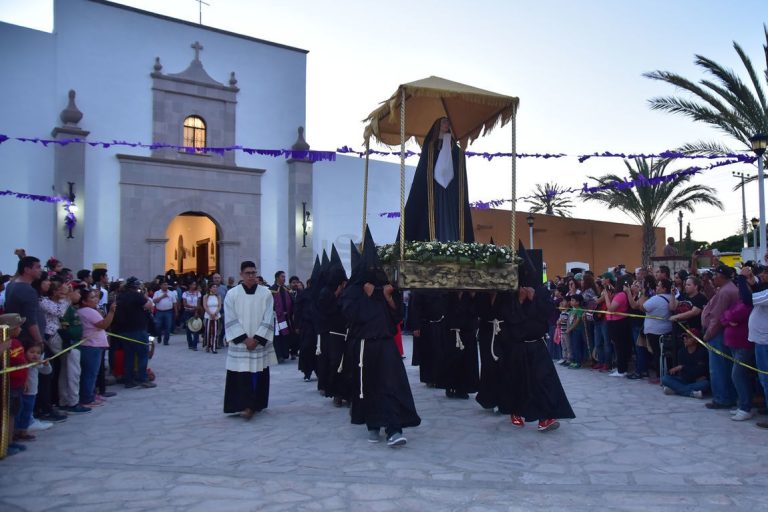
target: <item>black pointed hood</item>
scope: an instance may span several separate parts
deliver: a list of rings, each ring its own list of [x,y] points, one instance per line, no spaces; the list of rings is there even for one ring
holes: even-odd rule
[[[377,286],[382,286],[388,283],[388,279],[379,260],[377,250],[368,226],[366,226],[366,230],[362,254],[356,266],[353,271],[354,280],[352,282],[356,284],[363,284],[368,282]]]
[[[360,260],[361,255],[356,244],[355,244],[353,240],[350,240],[350,267],[352,273]]]
[[[347,275],[340,257],[334,245],[332,243],[331,256],[329,264],[327,283],[327,286],[335,290],[342,282],[347,281]]]
[[[541,285],[541,279],[537,279],[541,272],[541,269],[537,269],[536,266],[530,257],[523,245],[522,241],[519,241],[518,248],[518,256],[521,260],[518,266],[518,273],[519,287],[530,287],[535,288]]]
[[[495,245],[495,243],[493,237],[491,236],[489,243],[491,245]]]
[[[316,255],[313,268],[311,274],[310,278],[311,282],[310,285],[313,286],[316,284],[319,278],[321,266],[319,256]]]

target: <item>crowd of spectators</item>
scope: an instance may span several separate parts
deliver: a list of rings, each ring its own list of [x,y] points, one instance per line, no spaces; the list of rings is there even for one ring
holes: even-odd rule
[[[552,299],[559,308],[550,320],[550,355],[561,364],[571,369],[589,368],[612,377],[643,381],[659,385],[665,394],[703,399],[709,397],[706,407],[712,409],[730,409],[733,421],[751,420],[757,411],[765,412],[765,397],[768,392],[768,308],[768,266],[749,261],[735,269],[720,263],[711,270],[698,270],[693,260],[691,267],[672,273],[664,264],[654,269],[638,268],[632,274],[622,265],[599,275],[587,270],[559,276],[549,283]],[[768,422],[758,422],[757,426],[768,429]]]

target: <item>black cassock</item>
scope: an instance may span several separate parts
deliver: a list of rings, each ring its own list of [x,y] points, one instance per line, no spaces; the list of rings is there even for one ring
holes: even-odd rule
[[[476,400],[484,409],[494,409],[500,405],[501,377],[501,367],[498,357],[501,351],[501,341],[507,328],[503,320],[500,306],[504,303],[504,298],[499,298],[504,293],[494,294],[487,292],[477,293],[474,299],[475,313],[478,318],[478,341],[480,357],[480,378]]]
[[[503,299],[499,305],[504,322],[504,335],[502,339],[500,361],[502,374],[499,410],[503,413],[518,415],[529,421],[550,419],[571,418],[575,416],[560,381],[546,346],[544,337],[548,331],[548,319],[554,307],[545,288],[538,287],[533,300],[525,300],[521,305],[515,292],[498,296],[496,300]]]
[[[451,292],[447,298],[447,318],[448,332],[444,343],[438,383],[438,387],[454,391],[459,394],[478,392],[479,371],[478,366],[478,353],[476,333],[477,327],[477,320],[474,308],[473,299],[468,292]]]
[[[314,313],[314,303],[309,289],[306,289],[298,293],[294,305],[294,317],[296,325],[299,331],[299,348],[298,369],[303,373],[306,378],[310,378],[313,371],[317,373],[316,340],[316,336],[313,317]]]
[[[409,326],[412,331],[420,331],[420,336],[413,336],[413,350],[412,365],[419,366],[420,381],[425,384],[437,386],[443,380],[440,375],[442,363],[444,359],[444,351],[448,335],[448,322],[447,317],[448,309],[447,300],[448,296],[447,292],[427,291],[412,291],[409,314]]]
[[[350,414],[352,424],[365,424],[370,429],[385,428],[389,431],[418,426],[421,421],[416,411],[405,368],[394,341],[397,325],[402,319],[402,306],[398,291],[393,295],[398,309],[392,310],[386,302],[381,288],[377,288],[371,297],[366,296],[360,284],[346,287],[341,299],[342,310],[349,324],[350,340],[354,348],[349,352],[358,363]]]

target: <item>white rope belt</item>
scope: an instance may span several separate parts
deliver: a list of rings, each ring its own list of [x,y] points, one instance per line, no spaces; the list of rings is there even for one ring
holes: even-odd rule
[[[430,323],[438,323],[442,322],[445,317],[444,315],[437,320],[429,320]]]
[[[455,347],[459,349],[460,350],[464,350],[465,348],[464,344],[462,342],[460,334],[460,329],[456,328],[452,329],[451,330],[455,332],[456,343]]]
[[[364,347],[365,339],[361,339],[360,352],[359,360],[360,376],[360,391],[359,398],[362,399],[364,398],[363,381],[363,371],[364,363],[363,365],[364,355]]]
[[[536,339],[530,340],[525,340],[522,342],[527,343],[533,343],[541,341],[546,341],[545,336],[543,336],[541,337]]]
[[[330,334],[334,335],[341,336],[343,337],[345,342],[346,342],[348,337],[349,330],[348,328],[344,334],[343,334],[331,331]],[[344,353],[342,353],[342,357],[339,365],[337,369],[337,373],[342,373],[343,366],[344,362]],[[346,347],[346,343],[345,344],[345,348]]]
[[[316,346],[316,350],[315,355],[317,356],[321,355],[321,336],[319,333],[317,336]]]
[[[497,319],[488,322],[493,324],[493,331],[492,335],[490,351],[494,361],[498,361],[499,357],[495,353],[494,348],[496,335],[501,332],[501,328],[500,324],[505,322]]]

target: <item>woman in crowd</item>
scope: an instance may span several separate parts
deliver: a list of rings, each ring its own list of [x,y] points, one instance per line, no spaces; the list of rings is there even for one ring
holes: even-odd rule
[[[643,308],[647,315],[644,321],[644,332],[652,354],[649,367],[655,371],[657,377],[651,380],[652,383],[658,383],[661,376],[660,371],[660,337],[672,333],[672,323],[669,319],[670,313],[669,306],[672,300],[671,287],[672,283],[669,279],[663,278],[657,282],[655,294],[643,303]]]
[[[101,292],[85,289],[80,292],[79,308],[77,312],[82,324],[83,332],[83,344],[79,347],[81,371],[79,391],[80,403],[85,407],[89,407],[101,405],[102,401],[96,398],[95,393],[96,381],[105,349],[109,347],[106,331],[110,326],[114,318],[116,305],[113,301],[105,318],[97,309]]]
[[[608,272],[603,275],[606,285],[603,295],[607,308],[606,318],[609,337],[614,346],[616,354],[616,370],[608,375],[615,377],[626,377],[632,350],[632,336],[629,318],[619,313],[628,313],[629,305],[627,293],[628,288],[628,276],[622,276],[621,280],[617,282],[615,277],[612,273]]]
[[[593,370],[606,371],[610,371],[612,367],[613,353],[613,348],[608,335],[608,325],[605,316],[606,305],[604,292],[605,288],[601,282],[596,282],[596,287],[598,294],[595,303],[595,310],[603,312],[593,314],[594,330],[594,350],[597,363],[592,368]]]
[[[218,293],[218,285],[212,282],[208,288],[208,292],[203,299],[204,317],[204,344],[206,348],[206,352],[217,353],[217,343],[220,331],[220,322],[222,305]]]
[[[593,274],[585,272],[582,280],[581,293],[583,297],[583,308],[586,310],[583,317],[585,332],[585,343],[587,351],[587,360],[592,367],[597,364],[595,361],[595,321],[594,314],[588,311],[596,310],[597,304],[597,299],[599,295]]]
[[[188,325],[188,320],[196,316],[201,300],[201,294],[198,289],[196,281],[189,282],[187,291],[183,292],[182,297],[183,310],[182,317],[182,321],[186,332],[186,336],[189,349],[196,351],[199,340],[199,332],[192,332]]]
[[[721,314],[720,322],[724,329],[724,344],[731,349],[734,359],[755,368],[755,344],[748,342],[748,324],[752,306],[746,304],[739,300]],[[732,414],[731,419],[735,421],[744,421],[753,418],[752,403],[755,373],[741,364],[733,364],[731,375],[732,380],[737,393],[737,408]]]

